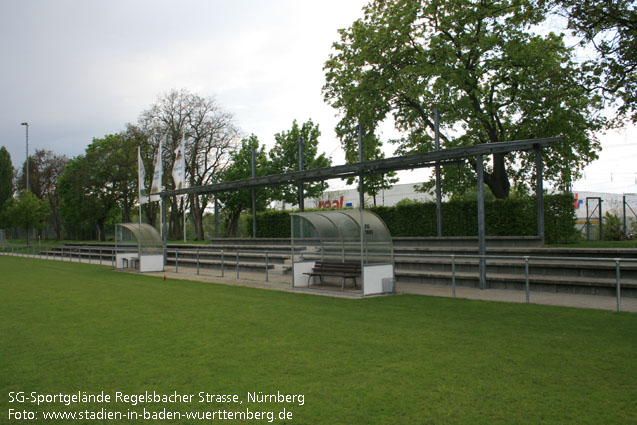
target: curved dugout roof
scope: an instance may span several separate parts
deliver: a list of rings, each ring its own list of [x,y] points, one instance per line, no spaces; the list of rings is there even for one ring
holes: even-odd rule
[[[363,243],[384,243],[392,245],[392,237],[387,227],[380,217],[371,211],[363,210],[343,210],[337,211],[331,210],[329,211],[321,211],[297,213],[292,213],[291,216],[298,216],[308,221],[315,229],[322,242],[327,240],[332,241],[338,240],[347,241],[360,241],[361,237],[361,226],[364,227]]]
[[[140,250],[139,254],[155,254],[163,252],[163,242],[159,233],[154,227],[144,223],[120,223],[118,225],[130,231],[138,242]]]

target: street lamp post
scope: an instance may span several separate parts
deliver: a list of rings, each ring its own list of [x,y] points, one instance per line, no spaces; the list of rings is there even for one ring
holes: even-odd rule
[[[28,122],[23,122],[20,124],[26,126],[26,191],[29,191],[29,160],[28,139],[28,132],[29,126]],[[26,234],[26,239],[27,247],[29,244],[29,229],[27,225]]]
[[[30,187],[29,186],[29,151],[28,147],[29,133],[29,126],[28,122],[23,122],[20,124],[26,126],[26,190],[28,191]]]

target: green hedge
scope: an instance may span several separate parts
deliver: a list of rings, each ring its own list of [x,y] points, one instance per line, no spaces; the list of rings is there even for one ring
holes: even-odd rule
[[[485,202],[486,235],[491,236],[533,236],[537,234],[536,198],[524,198],[498,199]],[[368,208],[383,219],[394,237],[436,236],[436,204],[432,202],[423,203],[403,204],[392,207],[374,207]],[[572,194],[545,195],[545,243],[570,242],[576,237],[575,218]],[[477,203],[472,201],[450,201],[442,204],[443,236],[477,236]],[[267,211],[257,214],[257,236],[261,238],[273,238],[290,237],[290,222],[289,211]]]

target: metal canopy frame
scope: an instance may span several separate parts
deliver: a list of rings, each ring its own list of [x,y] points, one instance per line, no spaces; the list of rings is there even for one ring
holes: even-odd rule
[[[163,205],[162,219],[164,246],[164,263],[166,258],[166,250],[167,238],[165,201],[167,197],[185,194],[215,193],[289,184],[299,184],[309,181],[318,181],[359,176],[367,174],[419,168],[425,168],[452,163],[469,158],[474,158],[481,165],[485,155],[528,150],[535,150],[536,175],[537,215],[538,236],[544,237],[543,165],[542,149],[550,144],[562,141],[563,137],[543,138],[481,144],[477,145],[403,156],[315,169],[238,180],[163,192],[159,194]],[[484,177],[482,167],[477,167],[478,209],[478,247],[480,259],[479,266],[480,272],[479,285],[480,289],[486,289],[486,241],[484,203]]]
[[[361,174],[374,173],[420,168],[427,168],[472,157],[534,149],[536,147],[543,147],[562,140],[562,137],[546,138],[483,144],[471,146],[383,159],[293,172],[275,175],[256,177],[201,186],[161,192],[160,196],[164,197],[185,194],[193,194],[222,192],[312,181],[319,181],[357,176]]]

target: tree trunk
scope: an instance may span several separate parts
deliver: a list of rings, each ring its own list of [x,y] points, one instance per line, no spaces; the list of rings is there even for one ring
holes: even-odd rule
[[[170,212],[170,220],[169,237],[172,239],[179,239],[183,237],[182,230],[182,222],[183,218],[176,196],[172,196],[170,204],[171,207]]]
[[[240,211],[231,211],[229,219],[229,223],[227,227],[226,237],[236,237],[238,233],[239,221],[240,215]]]
[[[105,229],[103,221],[102,223],[97,223],[96,227],[97,239],[99,241],[104,241],[105,239]]]
[[[56,205],[52,204],[51,207],[51,213],[52,225],[54,230],[56,234],[56,240],[61,240],[62,238],[62,224],[60,216]]]
[[[148,222],[151,226],[155,227],[157,220],[157,214],[159,210],[159,203],[155,204],[155,202],[147,202],[144,207],[142,207],[143,211],[142,212],[144,215],[144,211]],[[161,217],[160,220],[161,222]]]
[[[126,196],[123,200],[123,221],[127,223],[131,222],[130,214],[131,212],[131,204]]]
[[[190,200],[191,210],[191,217],[192,217],[196,240],[204,240],[203,217],[204,213],[204,209],[201,204],[199,196],[193,195]]]
[[[505,162],[505,154],[493,154],[493,172],[488,174],[484,173],[484,181],[491,190],[494,196],[499,199],[503,199],[508,197],[510,192],[510,183],[508,179]]]

